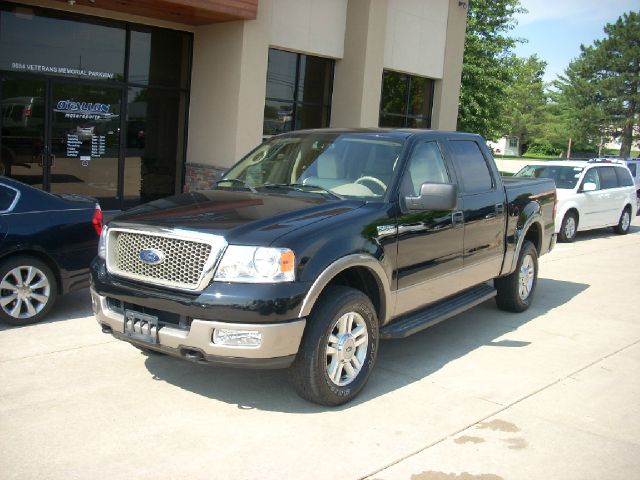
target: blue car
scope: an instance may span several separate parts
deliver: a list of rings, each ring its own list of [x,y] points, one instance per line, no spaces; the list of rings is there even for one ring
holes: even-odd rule
[[[13,325],[25,325],[41,321],[54,306],[57,296],[87,287],[89,283],[89,265],[95,254],[103,223],[102,212],[96,200],[89,197],[67,194],[51,194],[6,177],[0,177],[0,321]]]

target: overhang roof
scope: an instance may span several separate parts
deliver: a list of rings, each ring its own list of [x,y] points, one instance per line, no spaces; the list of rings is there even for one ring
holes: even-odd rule
[[[73,4],[104,9],[146,17],[192,25],[200,25],[241,20],[251,20],[256,19],[258,0],[74,0]],[[69,0],[56,0],[61,2],[69,4]]]

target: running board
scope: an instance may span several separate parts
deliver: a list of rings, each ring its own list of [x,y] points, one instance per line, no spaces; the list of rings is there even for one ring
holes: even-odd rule
[[[380,338],[385,339],[393,339],[404,338],[436,324],[465,311],[495,296],[497,292],[493,287],[486,284],[482,284],[445,299],[431,305],[423,309],[400,317],[394,320],[380,329]]]

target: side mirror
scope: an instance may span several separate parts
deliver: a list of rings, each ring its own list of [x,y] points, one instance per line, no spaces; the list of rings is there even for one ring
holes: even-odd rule
[[[597,186],[595,183],[591,182],[585,182],[582,189],[583,192],[588,192],[595,191],[597,190]]]
[[[418,211],[433,210],[437,211],[450,210],[454,210],[457,206],[458,189],[456,184],[440,183],[432,183],[426,182],[421,185],[420,195],[416,197],[410,196],[404,197],[404,206],[407,211]]]

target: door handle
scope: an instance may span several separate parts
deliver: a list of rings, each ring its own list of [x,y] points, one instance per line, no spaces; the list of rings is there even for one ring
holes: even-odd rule
[[[457,211],[452,213],[452,222],[453,228],[459,228],[463,227],[464,223],[464,213],[461,211]]]
[[[504,204],[502,203],[500,203],[495,205],[495,211],[496,215],[502,215],[504,212]]]

